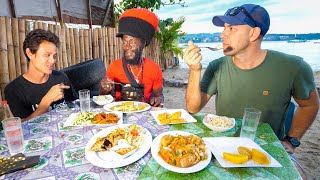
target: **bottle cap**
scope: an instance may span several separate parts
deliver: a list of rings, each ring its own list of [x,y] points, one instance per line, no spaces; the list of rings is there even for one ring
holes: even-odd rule
[[[2,103],[3,104],[7,104],[7,100],[3,100]]]

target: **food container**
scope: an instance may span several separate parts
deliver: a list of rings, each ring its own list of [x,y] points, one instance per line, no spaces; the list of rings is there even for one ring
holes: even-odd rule
[[[223,116],[219,116],[212,114],[208,114],[203,120],[204,125],[211,129],[212,130],[216,132],[223,132],[227,131],[231,129],[235,126],[235,120],[236,119]]]

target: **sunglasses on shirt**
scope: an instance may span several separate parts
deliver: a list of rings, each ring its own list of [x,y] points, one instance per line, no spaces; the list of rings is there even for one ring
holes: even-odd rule
[[[235,8],[228,9],[228,10],[225,14],[225,16],[236,16],[239,12],[243,12],[245,16],[249,18],[254,24],[254,27],[257,27],[257,25],[254,19],[253,18],[244,8],[240,7],[233,7]]]

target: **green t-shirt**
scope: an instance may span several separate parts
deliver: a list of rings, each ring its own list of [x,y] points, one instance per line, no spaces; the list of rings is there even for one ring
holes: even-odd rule
[[[284,132],[284,121],[286,116],[286,112],[292,96],[298,99],[305,99],[309,97],[309,93],[315,88],[313,73],[311,67],[300,57],[286,54],[275,51],[268,50],[265,60],[258,66],[252,69],[246,70],[239,69],[233,62],[230,56],[225,56],[210,62],[201,80],[201,91],[211,96],[216,94],[216,114],[242,119],[245,108],[255,108],[262,111],[260,122],[265,122],[270,124],[272,128],[279,138],[283,136]]]

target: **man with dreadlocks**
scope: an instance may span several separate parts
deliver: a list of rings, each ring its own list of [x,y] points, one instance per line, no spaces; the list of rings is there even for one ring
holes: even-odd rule
[[[143,8],[133,8],[125,11],[119,18],[119,33],[115,36],[122,38],[123,52],[123,57],[112,62],[108,67],[105,78],[101,82],[100,94],[110,94],[112,91],[117,101],[122,100],[129,100],[146,102],[155,107],[160,106],[164,100],[162,90],[163,92],[163,81],[162,72],[160,66],[147,58],[142,57],[143,51],[144,48],[149,45],[158,27],[158,17],[152,12]]]

